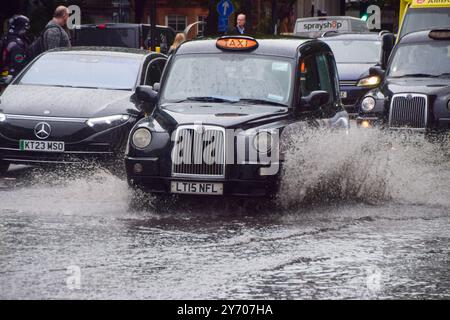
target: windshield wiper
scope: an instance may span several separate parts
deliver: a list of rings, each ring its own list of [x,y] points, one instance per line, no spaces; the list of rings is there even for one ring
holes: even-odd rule
[[[207,96],[203,97],[189,97],[184,100],[178,102],[189,101],[208,102],[227,103],[235,103],[239,101],[239,99],[233,99],[224,97],[212,96]]]
[[[449,77],[450,75],[450,73],[443,73],[441,74],[440,74],[436,77]]]
[[[438,75],[427,74],[423,73],[413,73],[411,74],[406,74],[399,76],[393,76],[393,78],[397,78],[412,77],[416,77],[433,78],[438,77]]]
[[[257,104],[272,105],[287,107],[285,104],[268,100],[260,99],[240,99],[239,102],[245,102],[253,104]]]

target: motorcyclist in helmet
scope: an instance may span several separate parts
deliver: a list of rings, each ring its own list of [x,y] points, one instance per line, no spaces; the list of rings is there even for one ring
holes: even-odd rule
[[[1,76],[6,77],[9,75],[15,76],[25,67],[28,62],[28,50],[30,43],[28,37],[28,33],[30,29],[30,21],[26,16],[20,15],[14,15],[9,21],[9,28],[8,32],[2,41],[1,56],[2,65]]]

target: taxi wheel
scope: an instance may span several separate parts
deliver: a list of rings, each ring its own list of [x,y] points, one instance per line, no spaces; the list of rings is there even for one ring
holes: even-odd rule
[[[9,168],[10,164],[8,162],[0,161],[0,176],[2,176],[6,174]]]

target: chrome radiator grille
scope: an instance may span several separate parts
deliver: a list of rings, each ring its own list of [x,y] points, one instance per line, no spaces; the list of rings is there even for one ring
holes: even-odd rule
[[[427,95],[411,94],[398,94],[393,96],[389,116],[389,127],[395,129],[425,129],[427,125],[428,115]]]
[[[203,126],[193,126],[191,127],[181,127],[177,130],[174,145],[172,152],[172,176],[190,176],[225,177],[225,132],[221,127]]]

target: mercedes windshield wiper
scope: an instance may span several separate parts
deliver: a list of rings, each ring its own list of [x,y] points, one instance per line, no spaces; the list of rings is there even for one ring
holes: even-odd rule
[[[272,105],[287,107],[285,104],[268,100],[260,99],[240,99],[239,102],[245,102],[253,104],[257,104]]]

